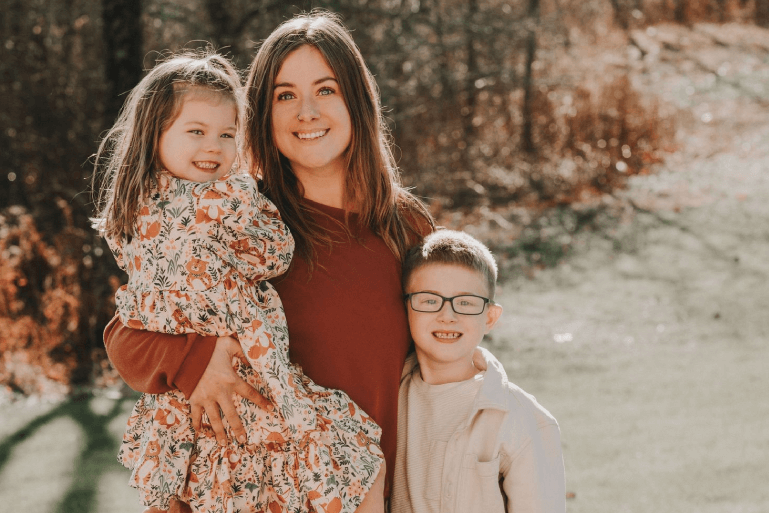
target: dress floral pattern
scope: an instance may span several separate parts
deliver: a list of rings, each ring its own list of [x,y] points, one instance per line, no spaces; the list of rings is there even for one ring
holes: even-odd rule
[[[190,404],[179,391],[143,395],[133,409],[118,457],[132,471],[131,484],[139,489],[144,505],[168,510],[170,498],[179,497],[196,511],[209,513],[252,512],[354,512],[375,480],[384,458],[378,446],[382,430],[344,392],[323,388],[314,383],[288,360],[288,335],[283,309],[277,293],[266,280],[287,271],[293,253],[293,239],[274,205],[257,191],[253,177],[235,172],[217,181],[200,183],[179,179],[162,171],[147,201],[140,207],[135,234],[130,240],[107,239],[119,265],[128,273],[128,283],[116,292],[117,309],[123,323],[130,327],[168,333],[196,333],[218,336],[236,334],[246,358],[232,360],[237,373],[265,397],[261,405],[242,399],[236,406],[247,432],[248,442],[238,445],[228,428],[228,446],[217,445],[212,428],[206,423],[199,433],[192,429]]]

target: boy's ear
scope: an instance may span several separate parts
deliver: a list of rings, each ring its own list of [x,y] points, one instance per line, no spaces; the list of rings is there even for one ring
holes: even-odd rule
[[[501,316],[503,310],[501,305],[497,304],[489,304],[486,314],[486,320],[485,333],[488,334],[497,322]]]

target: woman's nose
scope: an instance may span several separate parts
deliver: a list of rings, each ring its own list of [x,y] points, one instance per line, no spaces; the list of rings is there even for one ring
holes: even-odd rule
[[[316,101],[313,97],[310,97],[301,101],[300,110],[296,118],[301,121],[307,121],[319,118],[319,112]]]

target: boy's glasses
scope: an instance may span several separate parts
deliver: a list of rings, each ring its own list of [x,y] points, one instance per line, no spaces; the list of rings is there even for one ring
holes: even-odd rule
[[[463,315],[478,315],[483,313],[487,303],[493,304],[493,301],[484,297],[473,295],[462,295],[451,297],[445,297],[429,292],[417,292],[406,294],[404,298],[410,305],[413,310],[418,312],[433,313],[441,310],[445,302],[449,302],[454,312]]]

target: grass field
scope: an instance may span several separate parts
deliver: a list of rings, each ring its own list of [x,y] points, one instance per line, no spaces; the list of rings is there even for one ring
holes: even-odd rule
[[[769,347],[769,171],[769,127],[765,102],[732,93],[741,76],[713,80],[679,72],[680,62],[670,58],[655,64],[656,82],[650,85],[697,114],[679,137],[680,150],[667,158],[665,168],[655,175],[634,177],[629,188],[601,201],[625,206],[619,216],[602,218],[573,238],[571,251],[560,265],[524,276],[515,271],[504,276],[498,298],[505,310],[503,319],[486,344],[502,360],[511,379],[538,399],[560,422],[565,457],[569,513],[769,513]],[[0,406],[0,510],[39,513],[139,513],[135,493],[126,486],[128,474],[114,459],[124,424],[134,399],[98,390],[77,400],[47,404],[35,399]],[[763,83],[769,74],[764,55],[754,59],[738,44],[728,56],[722,44],[706,57],[730,60],[738,70],[741,60],[752,58],[753,78]],[[709,121],[698,122],[704,104]]]
[[[734,169],[753,168],[751,192],[745,199],[732,194],[701,207],[659,214],[639,213],[610,239],[594,236],[587,239],[584,251],[570,259],[567,265],[540,273],[534,280],[508,280],[501,298],[507,314],[488,346],[500,355],[513,381],[534,394],[555,415],[561,425],[567,474],[567,490],[575,495],[567,502],[570,513],[649,512],[769,512],[769,402],[766,397],[769,386],[767,339],[769,335],[769,264],[768,211],[763,199],[769,197],[769,181],[760,164],[718,160],[697,172],[725,182],[734,179]]]

